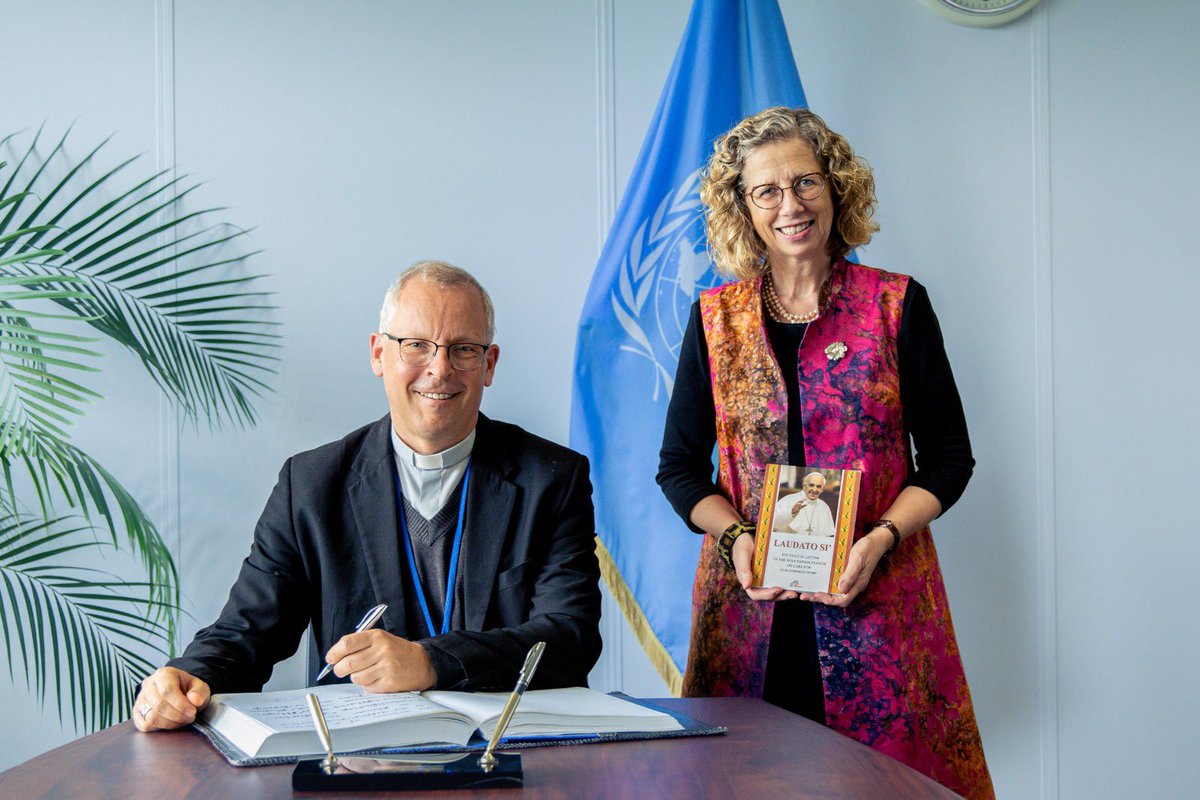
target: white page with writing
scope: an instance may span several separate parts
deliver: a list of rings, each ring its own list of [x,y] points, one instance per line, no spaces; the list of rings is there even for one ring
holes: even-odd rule
[[[660,712],[584,687],[569,687],[557,689],[525,691],[516,713],[524,718],[537,717],[539,723],[544,720],[559,719],[567,723],[567,727],[581,727],[573,722],[619,720],[628,720],[640,722],[666,717],[673,725],[664,722],[664,729],[681,728],[673,718]],[[458,710],[477,720],[485,720],[500,715],[510,693],[468,693],[444,691],[425,691],[425,696],[444,706]],[[641,725],[636,724],[630,729],[639,729]]]
[[[229,706],[240,710],[273,729],[279,731],[312,730],[313,724],[305,696],[310,693],[317,694],[328,726],[332,729],[344,729],[390,719],[422,717],[447,713],[446,709],[415,693],[371,694],[356,684],[338,684],[307,689],[262,693],[218,695],[219,701]]]

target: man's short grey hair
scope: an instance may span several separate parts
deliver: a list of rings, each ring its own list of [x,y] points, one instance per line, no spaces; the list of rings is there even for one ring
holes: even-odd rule
[[[384,332],[396,310],[397,298],[409,281],[415,278],[420,278],[431,281],[444,288],[467,285],[477,289],[484,305],[487,341],[479,344],[491,344],[495,335],[494,307],[490,296],[476,278],[463,269],[442,261],[427,260],[418,262],[407,269],[396,278],[389,287],[385,295],[380,313],[379,332]]]
[[[802,480],[805,481],[814,476],[821,479],[823,482],[827,482],[825,477],[821,472],[814,471],[805,475]]]

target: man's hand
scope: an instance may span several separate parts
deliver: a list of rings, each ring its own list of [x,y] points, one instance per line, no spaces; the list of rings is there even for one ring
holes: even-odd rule
[[[793,506],[791,510],[791,515],[794,517],[797,513],[808,505],[808,500],[803,499],[796,502]]]
[[[420,645],[378,629],[372,629],[343,636],[327,653],[325,661],[334,665],[334,673],[340,677],[350,676],[352,682],[364,687],[368,692],[379,693],[426,690],[436,684],[436,675],[426,652]]]
[[[738,581],[751,599],[758,601],[788,600],[795,599],[798,595],[795,591],[787,590],[780,587],[758,588],[752,588],[752,564],[755,539],[754,535],[744,534],[736,539],[731,550],[731,555],[735,568]]]
[[[194,722],[197,713],[208,705],[212,693],[207,683],[187,672],[171,667],[161,667],[142,682],[141,688],[134,702],[132,718],[138,730],[145,732],[156,730],[169,730],[185,726]]]

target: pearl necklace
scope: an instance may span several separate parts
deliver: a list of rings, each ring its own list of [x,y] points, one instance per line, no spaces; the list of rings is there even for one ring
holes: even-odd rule
[[[764,302],[769,315],[774,321],[792,324],[804,324],[814,322],[820,315],[820,305],[810,311],[803,314],[793,314],[785,309],[776,292],[771,274],[768,270],[763,280],[763,292]]]

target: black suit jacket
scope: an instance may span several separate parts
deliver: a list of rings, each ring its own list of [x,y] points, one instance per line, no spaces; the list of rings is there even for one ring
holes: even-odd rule
[[[421,640],[424,631],[407,632],[404,585],[408,572],[398,533],[389,416],[356,431],[341,440],[292,457],[285,463],[256,528],[253,545],[217,622],[198,633],[181,657],[168,662],[207,681],[214,692],[259,691],[277,662],[291,655],[310,622],[322,656],[340,637],[352,631],[365,610],[381,602],[389,605],[379,626],[394,634],[431,645],[458,659],[465,670],[467,690],[511,690],[528,649],[539,640],[548,643],[533,685],[544,687],[583,685],[602,648],[599,634],[600,598],[588,462],[582,455],[507,424],[479,415],[455,603],[464,610],[465,629]]]

